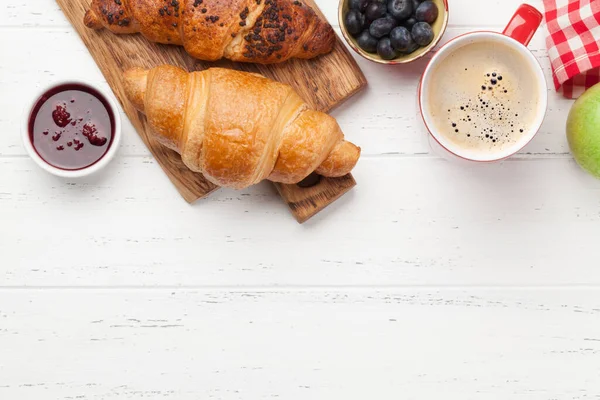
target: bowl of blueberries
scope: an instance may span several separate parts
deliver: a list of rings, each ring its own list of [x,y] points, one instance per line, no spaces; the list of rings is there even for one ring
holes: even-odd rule
[[[383,64],[399,64],[412,62],[422,57],[439,43],[447,27],[449,13],[447,0],[340,0],[339,11],[339,23],[344,37],[352,48],[366,59]]]

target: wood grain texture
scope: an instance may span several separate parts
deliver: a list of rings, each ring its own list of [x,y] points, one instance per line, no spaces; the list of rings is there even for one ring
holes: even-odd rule
[[[94,31],[84,27],[83,18],[90,0],[56,0],[67,17],[79,34],[95,60],[132,123],[169,178],[185,199],[191,203],[219,188],[209,182],[200,174],[187,170],[176,153],[165,149],[151,138],[144,116],[136,111],[126,98],[122,84],[122,73],[133,66],[150,68],[163,64],[175,65],[190,71],[201,70],[216,66],[260,73],[272,79],[291,85],[306,102],[319,111],[327,112],[347,99],[366,85],[366,79],[338,36],[333,52],[312,60],[293,60],[280,64],[264,66],[260,65],[236,63],[226,60],[210,63],[194,59],[187,55],[182,47],[163,45],[149,42],[140,35],[115,35],[106,30]],[[294,199],[306,197],[306,191],[295,185],[277,185],[279,192],[283,197],[287,204],[296,204],[291,210],[298,221],[302,222],[330,204],[346,192],[347,188],[341,186],[331,179],[322,179],[320,183],[311,189],[311,202],[294,203]],[[325,18],[313,1],[308,0],[318,14]],[[304,209],[297,204],[306,204],[308,208]]]
[[[356,186],[356,182],[351,174],[338,178],[321,178],[316,185],[304,188],[298,185],[289,185],[275,184],[278,191],[285,200],[288,206],[299,223],[303,223],[314,216],[321,211],[328,205],[332,203]]]
[[[0,286],[140,287],[217,285],[226,286],[376,286],[380,285],[475,286],[600,285],[598,262],[598,239],[600,235],[600,181],[584,174],[571,158],[515,160],[468,169],[429,157],[369,157],[362,159],[355,174],[361,186],[303,225],[296,225],[271,185],[265,182],[242,191],[223,189],[190,207],[170,187],[154,158],[148,157],[118,157],[103,173],[81,180],[65,181],[51,177],[27,158],[0,158]]]
[[[263,400],[366,400],[428,400],[441,398],[451,400],[597,400],[600,393],[600,291],[594,290],[559,289],[439,290],[432,289],[344,290],[188,290],[172,289],[150,290],[23,290],[0,290],[0,398],[7,400]]]

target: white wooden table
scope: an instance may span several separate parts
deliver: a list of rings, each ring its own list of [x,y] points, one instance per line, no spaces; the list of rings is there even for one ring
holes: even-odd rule
[[[27,157],[19,136],[22,109],[33,89],[64,77],[80,77],[108,87],[89,54],[52,0],[4,0],[0,6],[0,347],[0,399],[338,399],[600,399],[600,182],[582,173],[569,155],[563,126],[571,103],[551,91],[548,116],[541,132],[523,153],[502,164],[467,168],[450,164],[431,152],[416,112],[416,84],[426,62],[387,68],[359,60],[371,86],[334,113],[349,138],[363,147],[363,157],[354,174],[360,186],[307,224],[299,226],[268,183],[240,192],[223,190],[191,207],[178,195],[127,121],[121,151],[105,173],[80,181],[64,181],[45,174]],[[521,0],[451,0],[451,24],[444,39],[479,28],[501,30]],[[530,45],[551,79],[542,31]],[[318,0],[331,22],[337,24],[335,0]]]

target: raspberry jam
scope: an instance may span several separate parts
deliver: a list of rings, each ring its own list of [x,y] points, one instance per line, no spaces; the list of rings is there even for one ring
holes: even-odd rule
[[[35,150],[42,159],[52,166],[66,170],[80,170],[95,164],[106,154],[113,142],[115,123],[115,119],[108,102],[101,94],[92,88],[79,84],[66,84],[52,89],[42,95],[33,108],[29,120],[29,136]]]

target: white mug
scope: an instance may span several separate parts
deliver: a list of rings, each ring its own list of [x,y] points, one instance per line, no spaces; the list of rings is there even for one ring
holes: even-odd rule
[[[540,12],[531,6],[523,4],[519,8],[510,21],[503,33],[487,31],[478,31],[465,34],[454,38],[439,49],[427,66],[420,81],[418,99],[421,115],[434,145],[453,159],[465,160],[475,162],[494,162],[508,158],[520,151],[532,140],[539,130],[545,117],[547,106],[547,83],[541,66],[530,50],[526,47],[541,24],[542,16]],[[510,146],[500,151],[486,153],[463,148],[451,141],[436,129],[428,104],[428,86],[432,80],[438,65],[454,51],[466,45],[477,43],[493,43],[498,42],[510,47],[521,54],[538,81],[539,99],[536,117],[523,136]]]

